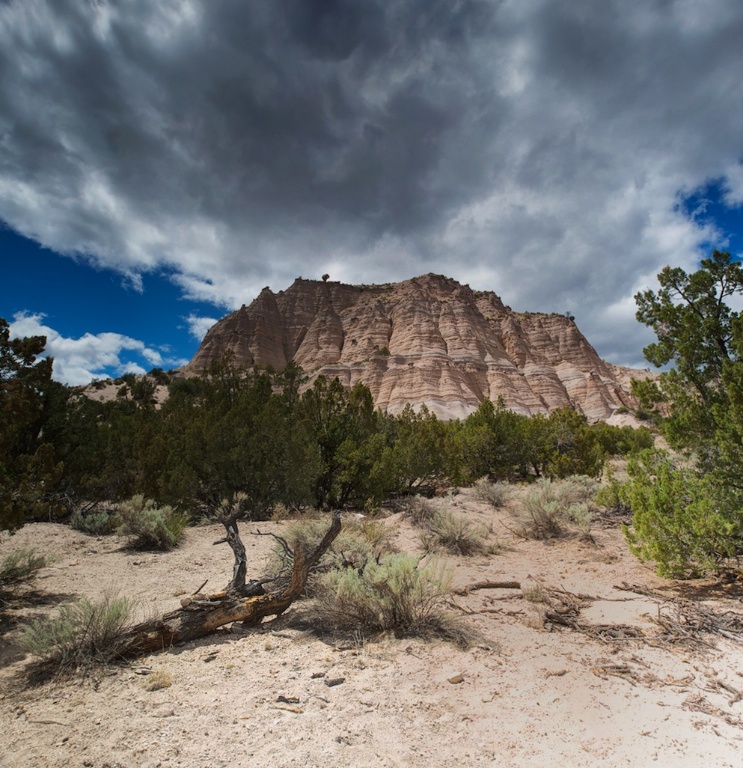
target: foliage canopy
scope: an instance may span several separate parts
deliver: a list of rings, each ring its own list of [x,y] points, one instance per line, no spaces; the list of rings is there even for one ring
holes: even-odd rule
[[[631,480],[622,492],[633,511],[633,528],[628,534],[631,546],[640,557],[656,560],[659,572],[665,575],[692,575],[718,567],[724,561],[743,552],[743,486],[739,470],[743,454],[743,316],[730,305],[743,291],[743,266],[728,253],[716,252],[701,262],[700,269],[690,275],[680,268],[665,267],[658,277],[660,290],[637,293],[637,319],[652,328],[658,339],[644,350],[647,359],[658,367],[673,363],[671,370],[661,373],[657,384],[645,382],[635,388],[648,405],[666,402],[670,412],[662,427],[670,445],[686,457],[687,467],[676,466],[667,455],[650,452],[630,465]]]
[[[156,369],[144,377],[126,375],[117,380],[117,397],[103,402],[51,380],[52,359],[43,359],[44,338],[10,339],[8,323],[0,321],[0,413],[3,456],[0,468],[0,523],[7,528],[59,513],[64,505],[76,527],[87,531],[114,530],[129,498],[146,499],[153,510],[172,508],[173,521],[184,513],[193,519],[233,508],[253,519],[266,518],[277,504],[289,508],[372,508],[394,494],[427,493],[449,483],[470,483],[486,475],[494,479],[558,478],[574,474],[600,475],[606,455],[634,450],[642,434],[603,425],[588,425],[583,417],[568,409],[529,418],[486,400],[465,421],[441,422],[425,406],[391,415],[375,409],[369,389],[360,383],[348,391],[339,381],[318,377],[308,388],[301,369],[290,363],[283,372],[239,369],[229,356],[215,364],[205,376],[188,378]],[[155,397],[156,386],[168,386],[168,397],[159,405]]]

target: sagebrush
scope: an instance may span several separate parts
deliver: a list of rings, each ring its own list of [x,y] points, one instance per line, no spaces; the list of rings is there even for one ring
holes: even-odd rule
[[[118,530],[122,525],[122,521],[121,517],[116,510],[110,509],[92,510],[85,512],[78,508],[70,515],[69,525],[73,528],[87,534],[98,536],[112,534]]]
[[[451,582],[450,572],[434,561],[422,563],[419,558],[401,554],[392,554],[368,563],[362,570],[350,568],[330,571],[320,578],[317,590],[315,608],[320,619],[328,626],[340,631],[368,634],[392,632],[397,636],[438,637],[465,647],[472,641],[473,633],[460,618],[446,611],[445,606]]]
[[[424,525],[433,518],[436,512],[436,507],[432,502],[425,498],[415,496],[410,499],[404,510],[404,514],[415,525]]]
[[[308,591],[312,592],[315,574],[329,570],[350,567],[361,569],[370,561],[374,561],[394,551],[394,530],[380,520],[374,520],[364,517],[344,519],[341,531],[314,570],[308,583]],[[268,569],[268,573],[275,576],[277,582],[287,581],[291,574],[294,547],[299,546],[306,552],[314,550],[328,531],[328,522],[326,514],[315,512],[289,524],[286,531],[277,542],[273,550]]]
[[[22,649],[46,662],[53,672],[60,673],[110,662],[118,658],[123,635],[128,627],[132,609],[132,603],[125,598],[107,596],[97,602],[84,598],[76,602],[62,606],[56,616],[31,622],[19,639]]]
[[[543,540],[563,536],[569,528],[574,527],[584,536],[589,536],[593,515],[590,503],[596,492],[598,484],[594,479],[584,476],[572,476],[561,480],[554,481],[546,478],[540,478],[526,494],[523,500],[523,512],[516,512],[520,525],[518,532],[524,538]]]
[[[9,554],[0,562],[0,589],[15,586],[31,580],[39,570],[47,565],[47,558],[37,554],[35,550],[26,548]]]
[[[154,501],[139,494],[120,504],[119,512],[122,522],[118,532],[123,535],[130,537],[131,546],[138,549],[151,549],[170,550],[177,546],[188,523],[188,517],[184,514],[177,512],[170,506],[158,506]]]
[[[421,543],[426,551],[437,551],[441,550],[454,554],[469,556],[487,553],[491,554],[497,551],[497,545],[488,543],[489,532],[487,528],[471,521],[461,514],[456,514],[446,509],[439,509],[423,526],[420,535]]]
[[[481,500],[489,504],[495,508],[501,508],[507,502],[509,495],[509,486],[505,483],[500,481],[495,483],[491,482],[487,477],[482,477],[473,483],[473,488],[476,496]]]

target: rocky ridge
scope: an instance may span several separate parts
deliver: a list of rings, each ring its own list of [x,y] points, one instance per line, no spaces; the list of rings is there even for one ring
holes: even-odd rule
[[[223,318],[210,329],[185,373],[205,373],[212,363],[230,351],[240,366],[270,366],[279,372],[293,359],[313,381],[317,376],[338,377],[348,388],[361,381],[369,388],[378,407],[396,414],[407,404],[425,405],[441,419],[462,418],[473,412],[484,398],[502,399],[508,408],[528,416],[566,406],[576,409],[592,421],[608,419],[621,406],[637,407],[630,391],[630,377],[648,374],[603,362],[570,317],[554,314],[513,312],[494,292],[478,291],[443,276],[429,274],[397,284],[357,286],[298,278],[287,290],[274,293],[266,287],[252,303]]]

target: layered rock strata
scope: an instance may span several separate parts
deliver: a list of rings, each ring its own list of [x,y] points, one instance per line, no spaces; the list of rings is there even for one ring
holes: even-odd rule
[[[395,414],[407,404],[425,405],[441,419],[464,418],[486,397],[495,402],[501,397],[509,409],[530,415],[568,406],[584,414],[591,421],[606,419],[621,406],[637,407],[628,389],[631,375],[648,375],[602,361],[571,318],[556,314],[515,313],[492,292],[477,291],[442,276],[430,274],[395,284],[362,286],[298,279],[286,290],[275,294],[266,287],[249,307],[243,306],[211,327],[185,373],[201,373],[230,351],[240,366],[271,366],[279,372],[292,359],[314,380],[317,376],[338,377],[348,388],[361,381],[370,388],[377,406]]]

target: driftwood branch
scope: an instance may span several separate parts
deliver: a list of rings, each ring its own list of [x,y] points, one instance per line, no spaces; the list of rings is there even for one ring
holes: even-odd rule
[[[119,652],[122,657],[131,657],[164,649],[176,644],[207,636],[226,624],[238,622],[248,625],[258,624],[266,617],[281,615],[304,591],[310,571],[319,561],[341,530],[340,512],[335,511],[327,532],[313,551],[307,553],[299,544],[294,547],[292,572],[290,582],[276,591],[266,593],[261,586],[269,580],[245,584],[245,550],[240,539],[236,521],[231,519],[223,521],[227,530],[227,542],[232,547],[236,562],[232,580],[226,591],[203,597],[196,594],[182,600],[182,607],[159,618],[136,625],[124,635]],[[255,585],[259,585],[261,593],[255,595]]]

